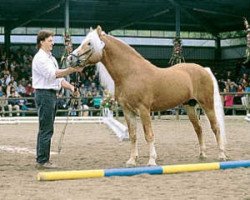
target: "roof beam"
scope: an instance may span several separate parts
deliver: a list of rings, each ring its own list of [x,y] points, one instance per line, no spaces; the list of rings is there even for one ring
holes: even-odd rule
[[[203,20],[199,17],[198,16],[194,16],[191,12],[186,9],[182,7],[177,3],[176,2],[175,0],[168,0],[172,5],[176,6],[180,6],[182,11],[187,15],[188,15],[190,19],[191,19],[195,22],[197,23],[197,21],[199,25],[205,29],[203,30],[207,30],[206,31],[211,33],[212,35],[217,36],[218,34],[218,32],[215,26],[207,21]],[[206,23],[206,27],[205,25]]]
[[[58,0],[57,2],[41,9],[40,12],[35,11],[27,17],[25,16],[20,19],[12,24],[10,27],[11,30],[17,27],[25,26],[26,25],[35,19],[38,18],[43,15],[47,13],[49,13],[59,8],[65,1],[66,0]]]
[[[128,20],[125,20],[125,23],[122,24],[118,26],[112,28],[114,29],[112,30],[117,29],[123,29],[135,24],[146,20],[149,19],[156,17],[157,17],[166,13],[169,12],[169,9],[164,9],[157,12],[155,11],[152,11],[148,13],[147,14],[145,18],[145,14],[142,15],[138,17],[138,16],[131,20],[132,19]]]
[[[230,17],[242,18],[243,16],[238,15],[234,14],[227,13],[223,12],[219,12],[217,11],[204,9],[192,7],[192,8],[189,9],[193,9],[193,10],[198,12],[211,14],[216,15],[220,15]]]

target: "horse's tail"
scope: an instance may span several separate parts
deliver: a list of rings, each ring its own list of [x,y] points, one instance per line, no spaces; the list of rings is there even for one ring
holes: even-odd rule
[[[215,113],[217,120],[218,124],[219,122],[220,133],[222,137],[224,144],[226,141],[225,127],[224,120],[224,110],[221,98],[219,91],[219,89],[217,81],[210,68],[204,68],[207,70],[213,81],[214,91],[214,107]]]

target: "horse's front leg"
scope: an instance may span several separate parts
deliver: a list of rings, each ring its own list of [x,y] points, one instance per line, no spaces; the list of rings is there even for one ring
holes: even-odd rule
[[[152,128],[151,124],[150,111],[148,109],[144,108],[143,108],[141,109],[140,110],[140,116],[142,123],[142,124],[144,131],[145,138],[149,147],[149,160],[147,165],[151,166],[155,166],[156,164],[157,153],[156,152],[154,143],[155,141],[155,137]]]
[[[130,157],[126,164],[127,167],[136,166],[136,160],[138,156],[137,135],[136,137],[136,133],[137,125],[136,117],[135,113],[132,112],[127,109],[124,109],[124,114],[128,127],[129,136],[131,147]]]

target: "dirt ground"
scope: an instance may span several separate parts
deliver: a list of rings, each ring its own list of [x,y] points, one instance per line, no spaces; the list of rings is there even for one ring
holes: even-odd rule
[[[14,199],[23,200],[42,200],[44,199],[55,200],[136,200],[140,199],[147,200],[166,200],[170,199],[179,200],[186,199],[219,200],[223,199],[232,200],[250,200],[250,168],[245,168],[175,174],[161,175],[148,175],[144,174],[131,177],[110,177],[75,180],[42,182],[37,181],[36,178],[38,172],[35,168],[35,156],[34,152],[36,143],[37,128],[37,124],[17,124],[13,125],[0,125],[0,200],[10,200]],[[114,133],[104,124],[69,124],[65,135],[62,152],[59,157],[57,153],[59,137],[63,128],[64,124],[56,124],[53,138],[52,151],[55,152],[52,156],[52,160],[63,170],[104,169],[108,168],[125,167],[125,163],[129,157],[129,141],[119,142]],[[216,162],[218,155],[216,143],[213,135],[204,119],[202,119],[202,123],[206,136],[207,152],[208,158],[204,161],[198,160],[198,144],[197,139],[189,120],[183,119],[178,121],[170,117],[159,120],[159,119],[153,121],[153,126],[156,137],[156,149],[158,154],[157,165],[167,165],[206,162]],[[231,160],[250,160],[250,123],[245,121],[243,116],[239,117],[227,117],[225,122],[227,134],[227,153],[231,158]],[[141,166],[146,164],[148,160],[148,152],[146,143],[143,136],[141,125],[138,121],[139,159],[139,165]]]

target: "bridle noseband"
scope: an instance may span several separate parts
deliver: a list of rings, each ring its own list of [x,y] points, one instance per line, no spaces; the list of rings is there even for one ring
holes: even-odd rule
[[[85,67],[89,65],[86,65],[86,63],[93,53],[93,49],[92,47],[90,48],[82,53],[83,54],[77,55],[76,55],[72,53],[68,54],[71,56],[76,58],[76,62],[72,65],[70,66],[72,67],[76,67],[78,66]],[[82,59],[79,59],[86,54],[88,54],[89,52],[89,54],[86,58]]]

